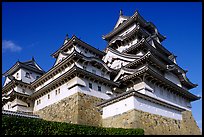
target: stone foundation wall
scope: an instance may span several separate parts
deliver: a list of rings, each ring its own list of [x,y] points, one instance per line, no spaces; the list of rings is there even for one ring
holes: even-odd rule
[[[111,117],[104,119],[103,118],[102,125],[105,127],[127,128],[143,128],[145,132],[146,135],[178,135],[197,134],[201,134],[201,133],[195,121],[192,116],[192,114],[190,111],[186,111],[182,113],[183,118],[180,122],[180,120],[176,120],[153,114],[148,113],[146,112],[135,110],[131,110],[122,114]]]
[[[65,122],[70,123],[77,124],[78,120],[78,95],[77,93],[75,94],[70,96],[60,101],[45,107],[45,108],[38,110],[33,113],[39,115],[42,119],[50,121]]]
[[[96,107],[96,103],[97,105],[98,103],[103,101],[104,100],[93,96],[82,94],[84,93],[78,93],[78,100],[79,98],[78,105],[78,123],[86,125],[101,126],[102,126],[102,118],[99,108]]]
[[[42,118],[49,121],[65,122],[69,123],[86,125],[101,126],[102,124],[102,118],[98,108],[96,108],[96,104],[102,101],[102,99],[92,96],[78,92],[66,98],[61,100],[61,101],[55,103],[44,108],[34,112],[34,114],[36,114],[40,116]]]

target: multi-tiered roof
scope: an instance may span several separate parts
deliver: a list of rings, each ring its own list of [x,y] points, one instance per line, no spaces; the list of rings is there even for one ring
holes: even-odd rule
[[[134,61],[129,62],[121,66],[121,68],[116,68],[118,74],[114,78],[114,82],[119,82],[122,89],[132,82],[133,83],[136,81],[148,81],[156,85],[165,89],[169,90],[175,94],[183,97],[190,101],[194,101],[200,99],[200,97],[198,97],[189,92],[188,90],[196,87],[198,85],[192,83],[186,76],[187,71],[182,69],[176,62],[176,56],[166,49],[161,43],[166,37],[159,33],[156,27],[153,23],[147,21],[136,11],[133,16],[129,17],[123,15],[121,10],[118,21],[112,31],[104,36],[103,37],[108,43],[106,49],[106,53],[108,50],[115,54],[117,53],[121,56],[125,56],[126,58],[131,57],[137,56]],[[165,73],[169,73],[168,72],[177,77],[180,81],[181,85],[175,83],[165,77]],[[137,42],[133,44],[129,43],[134,40],[137,39]],[[143,54],[139,56],[139,52]],[[120,47],[125,47],[123,49]],[[117,50],[120,48],[121,50]]]

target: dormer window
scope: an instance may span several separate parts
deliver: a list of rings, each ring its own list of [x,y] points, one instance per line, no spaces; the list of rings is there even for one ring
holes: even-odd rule
[[[30,78],[30,73],[28,72],[26,72],[25,76],[26,78]]]
[[[16,76],[17,79],[19,77],[19,73],[17,73]]]

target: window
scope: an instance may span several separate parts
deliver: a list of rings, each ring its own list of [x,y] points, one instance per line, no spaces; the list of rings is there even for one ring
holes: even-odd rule
[[[22,92],[25,93],[25,89],[22,89]]]
[[[39,98],[37,101],[37,105],[38,105],[42,102],[41,101]]]
[[[98,91],[101,91],[101,86],[98,86]]]
[[[180,104],[182,104],[182,97],[180,97],[179,100]]]
[[[89,83],[89,88],[92,89],[92,83]]]
[[[17,79],[19,77],[19,73],[17,73],[16,76]]]
[[[27,103],[28,106],[26,107],[30,107],[30,103]]]
[[[92,73],[96,74],[96,70],[92,69]]]
[[[40,76],[36,76],[36,79],[40,78],[38,77]]]
[[[174,101],[176,101],[176,95],[174,95]]]
[[[58,89],[56,89],[55,92],[56,95],[60,94],[60,88]]]
[[[48,94],[48,99],[50,99],[50,94]]]
[[[160,89],[160,95],[163,95],[163,89]]]
[[[26,72],[25,77],[30,78],[30,73],[28,72]]]
[[[83,69],[86,70],[86,66],[83,66]]]
[[[170,98],[170,94],[171,93],[167,92],[167,97]]]
[[[104,72],[101,72],[101,76],[104,77],[105,73],[104,75]]]

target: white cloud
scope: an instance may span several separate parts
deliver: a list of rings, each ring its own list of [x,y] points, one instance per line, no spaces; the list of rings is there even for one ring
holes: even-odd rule
[[[2,49],[5,53],[5,51],[18,52],[22,50],[22,47],[21,47],[17,45],[13,42],[10,40],[3,40],[2,43]]]

